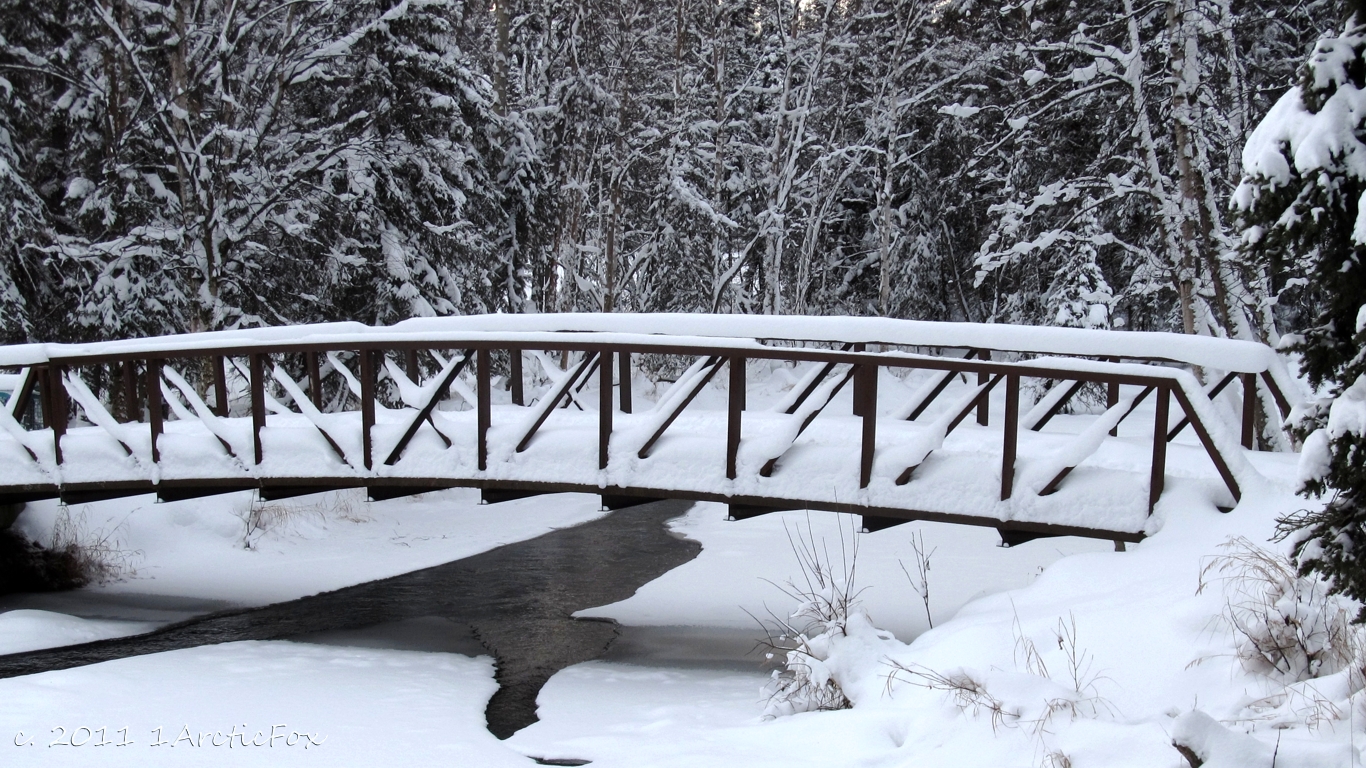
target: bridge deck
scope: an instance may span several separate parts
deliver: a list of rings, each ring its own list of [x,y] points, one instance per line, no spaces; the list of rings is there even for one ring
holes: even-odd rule
[[[454,486],[704,499],[761,507],[831,509],[887,519],[933,519],[1036,532],[1078,534],[1133,541],[1142,537],[1169,474],[1207,484],[1220,503],[1231,507],[1251,469],[1205,389],[1179,367],[1084,359],[929,356],[899,349],[825,349],[819,345],[772,347],[747,339],[717,339],[706,349],[692,336],[670,348],[668,338],[563,334],[529,344],[525,335],[466,329],[457,339],[426,331],[414,339],[316,338],[225,349],[191,336],[146,345],[45,351],[24,370],[44,408],[46,428],[18,426],[24,397],[12,398],[0,438],[0,502],[62,495],[70,501],[146,491],[173,498],[255,486],[280,495],[330,487],[368,486],[376,496]],[[1096,418],[1056,418],[1045,430],[1029,429],[1041,410],[1019,402],[1022,377],[1107,384],[1107,411]],[[635,353],[660,351],[703,356],[655,403],[619,384]],[[530,346],[581,352],[568,374],[552,368],[522,396],[524,352],[502,359],[512,387],[492,387],[492,360],[498,350]],[[1244,442],[1258,376],[1274,391],[1274,379],[1240,341],[1241,377]],[[789,360],[801,378],[790,388],[752,379],[775,360]],[[1192,443],[1171,442],[1171,405],[1193,421]],[[320,352],[350,350],[350,364],[333,355],[319,366]],[[747,374],[745,360],[771,359]],[[419,362],[418,349],[442,351]],[[385,348],[397,351],[402,366],[385,356]]]

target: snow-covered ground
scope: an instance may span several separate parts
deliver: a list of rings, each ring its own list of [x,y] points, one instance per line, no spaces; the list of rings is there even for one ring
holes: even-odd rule
[[[672,527],[703,544],[701,555],[617,604],[582,612],[624,623],[620,645],[603,659],[557,673],[538,698],[540,721],[501,744],[483,729],[483,707],[495,687],[488,657],[288,642],[234,643],[129,659],[0,681],[0,765],[220,765],[229,759],[251,764],[384,765],[401,755],[408,765],[532,765],[527,757],[592,759],[594,766],[744,765],[1011,766],[1185,766],[1171,739],[1225,746],[1209,765],[1315,766],[1356,766],[1366,713],[1342,674],[1292,688],[1246,668],[1236,655],[1237,635],[1221,619],[1229,598],[1217,579],[1198,594],[1202,570],[1232,536],[1243,536],[1270,549],[1275,518],[1309,504],[1292,493],[1296,456],[1254,453],[1250,461],[1265,479],[1226,515],[1206,479],[1175,474],[1156,513],[1162,530],[1123,553],[1104,541],[1045,539],[1003,550],[992,530],[912,523],[872,534],[853,534],[846,516],[792,512],[727,523],[721,506],[701,503]],[[344,494],[309,498],[265,516],[266,529],[247,535],[248,500],[241,495],[163,505],[136,500],[89,505],[81,522],[92,537],[111,536],[134,570],[126,579],[22,608],[60,611],[64,601],[83,619],[16,611],[0,614],[0,644],[32,644],[35,633],[56,645],[111,630],[91,605],[201,600],[213,605],[265,603],[373,579],[457,558],[601,514],[594,497],[552,496],[479,508],[472,492],[453,491],[372,504]],[[769,672],[750,648],[761,635],[752,616],[787,615],[794,603],[774,585],[801,578],[788,537],[817,541],[837,567],[857,542],[856,583],[871,621],[901,641],[851,621],[849,637],[829,644],[828,666],[854,708],[763,719]],[[911,578],[917,574],[912,537],[932,554],[927,578],[933,630]],[[56,522],[57,508],[37,505],[20,524],[40,536]]]

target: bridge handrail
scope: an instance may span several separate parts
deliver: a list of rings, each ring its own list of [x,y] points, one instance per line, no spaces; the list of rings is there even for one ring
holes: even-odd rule
[[[906,347],[980,349],[1028,354],[1071,356],[1098,356],[1172,362],[1239,373],[1270,373],[1284,390],[1291,390],[1291,380],[1275,350],[1258,342],[1169,333],[903,320],[894,318],[671,314],[667,313],[566,313],[543,315],[483,315],[412,319],[390,326],[371,326],[349,322],[208,332],[80,344],[33,344],[0,346],[0,366],[19,366],[91,358],[115,360],[163,355],[210,354],[272,347],[281,349],[395,347],[410,343],[457,346],[466,342],[524,342],[530,345],[555,342],[570,332],[594,343],[634,345],[651,342],[670,346],[749,345],[765,340],[800,342],[851,343]]]
[[[27,365],[19,401],[39,395],[56,465],[63,464],[61,444],[69,421],[70,386],[80,381],[79,368],[111,365],[106,374],[96,374],[113,389],[119,372],[126,421],[140,422],[145,403],[153,464],[158,463],[157,438],[162,432],[162,371],[181,359],[216,358],[203,370],[214,377],[217,416],[229,414],[224,369],[226,361],[249,383],[254,464],[262,464],[261,431],[266,428],[265,371],[272,355],[304,354],[309,380],[308,395],[296,385],[293,399],[321,409],[318,358],[324,352],[336,367],[332,352],[358,352],[359,381],[340,363],[340,371],[359,400],[363,460],[353,479],[382,483],[386,476],[374,460],[372,434],[379,368],[421,384],[417,352],[455,348],[474,355],[478,392],[471,403],[478,411],[478,470],[483,474],[488,453],[491,359],[503,350],[564,350],[598,358],[600,383],[599,470],[607,467],[612,430],[614,359],[626,381],[632,355],[654,353],[702,357],[715,361],[711,374],[727,363],[731,369],[727,437],[727,477],[734,479],[744,405],[744,361],[751,359],[817,363],[823,379],[837,364],[850,366],[839,374],[854,384],[854,415],[863,417],[859,488],[870,483],[876,439],[878,368],[887,367],[976,375],[981,394],[955,406],[954,427],[974,409],[981,425],[987,424],[986,393],[1000,381],[1007,393],[1002,466],[1002,501],[1011,494],[1022,377],[1108,384],[1107,400],[1116,424],[1132,411],[1119,402],[1118,386],[1136,385],[1156,394],[1150,509],[1162,492],[1166,445],[1179,429],[1167,434],[1167,397],[1175,397],[1235,500],[1257,474],[1240,450],[1237,436],[1224,427],[1203,386],[1173,355],[1199,360],[1242,381],[1243,447],[1254,443],[1254,402],[1259,377],[1276,397],[1283,415],[1288,408],[1275,372],[1279,361],[1269,347],[1252,343],[1157,334],[1173,354],[1158,357],[1152,340],[1132,341],[1137,334],[994,326],[939,324],[859,318],[797,318],[795,323],[767,322],[793,319],[726,316],[725,334],[705,335],[700,332],[723,330],[712,317],[673,315],[558,315],[545,317],[495,316],[414,321],[378,328],[349,323],[209,333],[78,345],[53,344],[0,347],[0,367]],[[1076,337],[1087,342],[1130,340],[1101,348],[1072,343],[1037,344],[1037,348],[1067,348],[1065,353],[1020,352],[994,358],[983,347],[998,350],[1031,335],[1025,331],[1048,331],[1037,336],[1045,341]],[[397,445],[384,447],[393,465],[458,371],[435,388]],[[848,330],[838,338],[790,338],[773,332]],[[969,345],[971,356],[926,355],[926,347]],[[938,334],[887,336],[881,331],[935,326]],[[1047,485],[1046,494],[1082,459],[1073,457]],[[511,379],[521,383],[520,353],[507,359]],[[403,368],[380,365],[392,351],[407,356]],[[656,332],[662,319],[681,322],[677,333]],[[638,324],[631,332],[612,329],[625,319]],[[621,411],[630,413],[628,392],[623,389]],[[896,482],[901,486],[916,468],[910,465]],[[893,345],[912,349],[867,349],[867,345]],[[340,454],[336,443],[313,418],[315,425]],[[59,472],[53,476],[61,493],[67,493]],[[780,455],[771,458],[762,474],[765,478]],[[232,358],[248,357],[249,372]],[[811,408],[825,407],[832,390]],[[535,434],[539,421],[525,434],[524,444]],[[1227,355],[1203,354],[1211,350],[1233,350]],[[1244,364],[1256,357],[1267,366]],[[659,432],[678,414],[671,411]],[[569,328],[544,331],[552,323]]]

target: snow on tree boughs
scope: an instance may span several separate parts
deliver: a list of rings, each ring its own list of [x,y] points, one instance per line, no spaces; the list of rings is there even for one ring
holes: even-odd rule
[[[1366,27],[1354,16],[1340,35],[1319,41],[1304,70],[1299,85],[1286,93],[1252,134],[1244,152],[1245,178],[1232,198],[1242,217],[1244,247],[1268,263],[1291,258],[1303,260],[1311,279],[1312,316],[1302,333],[1284,336],[1281,346],[1301,356],[1301,368],[1323,398],[1291,415],[1290,427],[1305,443],[1300,463],[1303,494],[1329,498],[1321,510],[1306,510],[1281,521],[1281,531],[1296,540],[1295,554],[1303,573],[1317,572],[1330,579],[1333,591],[1366,601],[1366,429],[1366,264],[1366,227],[1362,203],[1366,188],[1366,146],[1358,138],[1366,129]],[[1366,621],[1366,608],[1356,618]]]

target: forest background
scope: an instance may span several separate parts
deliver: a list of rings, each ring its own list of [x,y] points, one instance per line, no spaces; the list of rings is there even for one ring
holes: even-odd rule
[[[4,342],[94,339],[341,319],[383,324],[408,317],[482,312],[647,311],[848,314],[1204,333],[1269,341],[1310,321],[1319,302],[1309,258],[1258,248],[1260,229],[1240,220],[1228,201],[1242,178],[1241,148],[1270,105],[1302,76],[1307,52],[1342,23],[1336,3],[1214,0],[981,3],[970,0],[436,0],[0,0],[0,331]]]

